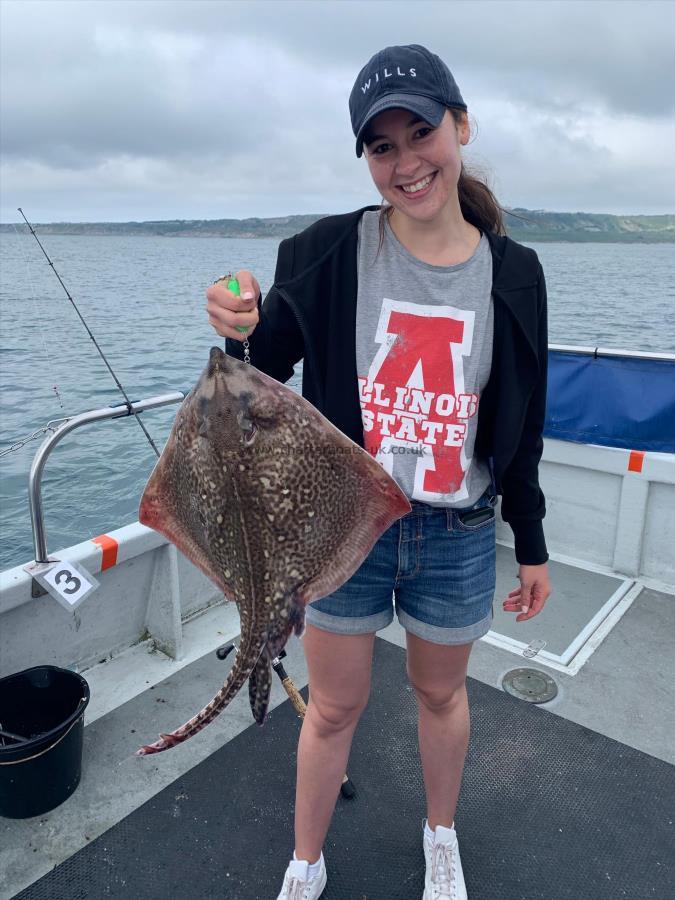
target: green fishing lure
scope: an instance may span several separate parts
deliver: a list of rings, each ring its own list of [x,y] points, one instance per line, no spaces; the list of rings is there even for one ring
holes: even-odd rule
[[[227,289],[237,296],[240,297],[240,287],[237,279],[230,274],[228,274],[216,280],[215,284],[217,284],[225,282]],[[245,333],[250,329],[246,326],[235,326],[238,332]]]

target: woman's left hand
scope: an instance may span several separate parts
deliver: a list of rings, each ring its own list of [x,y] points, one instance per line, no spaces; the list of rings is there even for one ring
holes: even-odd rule
[[[520,565],[518,575],[520,582],[520,586],[509,593],[507,599],[503,601],[503,609],[508,612],[522,611],[516,618],[516,622],[528,620],[538,614],[543,608],[551,592],[547,563],[539,565]]]

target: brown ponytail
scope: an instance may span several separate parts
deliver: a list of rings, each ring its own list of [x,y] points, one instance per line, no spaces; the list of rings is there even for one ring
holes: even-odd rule
[[[488,231],[502,235],[506,234],[503,221],[502,213],[507,211],[502,208],[485,182],[474,175],[468,173],[462,162],[458,186],[458,196],[462,215],[466,221],[483,231]],[[383,204],[379,213],[379,230],[380,238],[377,256],[381,251],[385,234],[385,216],[389,217],[395,207]],[[460,124],[465,113],[461,110],[448,107],[456,125]]]

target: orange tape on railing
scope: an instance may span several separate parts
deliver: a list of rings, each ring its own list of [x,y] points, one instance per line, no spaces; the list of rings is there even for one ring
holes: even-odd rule
[[[642,472],[645,453],[645,451],[631,451],[630,453],[628,465],[628,471],[638,472]]]
[[[102,550],[102,558],[101,571],[116,565],[118,549],[118,542],[109,536],[104,534],[92,539],[92,542],[98,544]]]

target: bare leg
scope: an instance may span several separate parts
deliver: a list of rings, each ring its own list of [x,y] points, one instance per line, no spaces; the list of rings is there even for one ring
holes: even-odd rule
[[[319,859],[332,816],[347,763],[354,731],[369,698],[374,633],[362,635],[340,635],[327,632],[308,624],[302,639],[309,670],[309,702],[301,730],[298,748],[295,817],[295,850],[297,858],[314,862]]]
[[[407,632],[407,671],[418,700],[418,731],[420,752],[427,802],[427,816],[430,829],[435,829],[438,824],[449,827],[453,824],[470,734],[470,721],[466,682],[466,672],[472,644],[445,646],[431,643]]]

